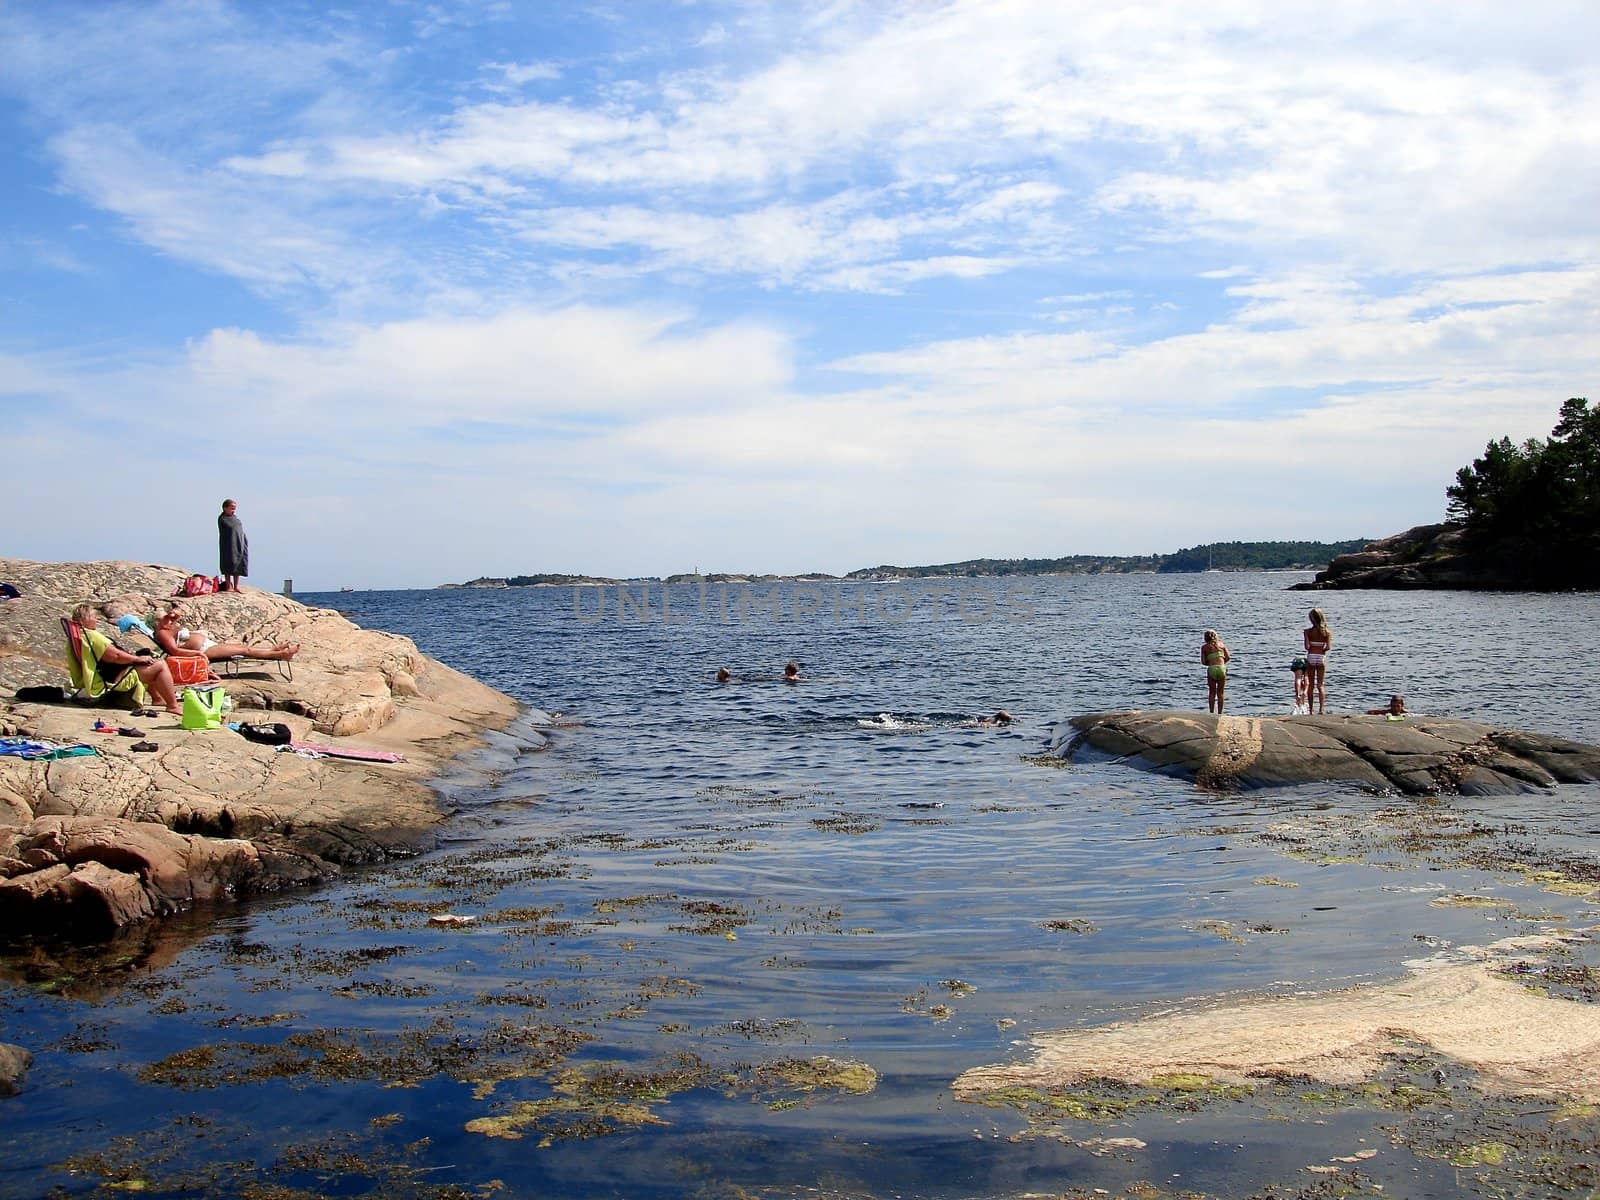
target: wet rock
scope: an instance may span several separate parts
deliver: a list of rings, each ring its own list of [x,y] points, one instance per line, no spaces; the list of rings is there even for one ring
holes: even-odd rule
[[[20,1090],[23,1079],[32,1063],[32,1054],[22,1047],[0,1042],[0,1096],[14,1096]]]
[[[1381,716],[1237,717],[1182,711],[1134,711],[1079,715],[1053,735],[1050,751],[1069,759],[1098,754],[1196,781],[1199,785],[1256,787],[1324,781],[1346,781],[1413,794],[1499,794],[1539,791],[1559,784],[1600,781],[1600,747],[1555,737],[1449,718],[1418,716],[1395,722]]]
[[[53,888],[46,901],[56,910],[54,915],[61,924],[78,932],[95,933],[109,932],[129,923],[152,916],[157,910],[138,876],[106,866],[98,861],[88,861],[81,864]]]
[[[0,909],[12,927],[69,931],[84,934],[103,934],[145,917],[182,911],[195,903],[266,892],[328,878],[337,869],[307,853],[235,839],[218,839],[178,833],[158,823],[99,817],[46,817],[24,830],[24,847],[30,839],[59,846],[64,862],[0,882]]]
[[[28,927],[41,902],[47,897],[57,884],[71,875],[71,868],[63,863],[45,869],[12,877],[0,883],[0,916],[10,928]]]

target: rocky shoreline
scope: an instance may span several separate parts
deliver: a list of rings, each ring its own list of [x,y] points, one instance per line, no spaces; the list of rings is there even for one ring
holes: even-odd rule
[[[1379,589],[1402,590],[1425,589],[1454,590],[1519,590],[1529,587],[1528,583],[1498,570],[1467,550],[1463,527],[1453,522],[1419,526],[1371,543],[1358,552],[1336,556],[1312,581],[1295,584],[1289,590]]]
[[[126,562],[46,563],[0,558],[0,577],[22,593],[0,606],[0,735],[93,746],[96,754],[43,761],[0,755],[0,923],[10,936],[48,931],[95,935],[207,902],[228,900],[321,881],[346,866],[417,852],[446,815],[431,784],[449,762],[516,722],[520,749],[540,749],[542,713],[518,722],[518,702],[421,653],[410,639],[360,628],[340,615],[257,589],[177,600],[188,621],[220,639],[301,643],[290,681],[271,662],[243,663],[238,677],[224,677],[235,722],[280,721],[301,741],[393,752],[404,761],[383,763],[309,757],[248,741],[229,729],[189,731],[172,715],[137,716],[103,705],[24,703],[12,698],[22,686],[57,685],[70,690],[60,618],[87,599],[109,619],[128,612],[145,617],[169,603],[187,572],[174,567]],[[116,726],[136,726],[158,749],[133,754],[134,739],[91,730],[99,717]]]

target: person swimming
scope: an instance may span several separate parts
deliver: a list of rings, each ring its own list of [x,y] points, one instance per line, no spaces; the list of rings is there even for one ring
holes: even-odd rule
[[[796,661],[790,659],[785,666],[783,676],[784,682],[789,683],[795,683],[801,680],[800,670]]]
[[[1396,694],[1391,696],[1389,703],[1383,707],[1366,710],[1368,715],[1384,715],[1393,720],[1403,719],[1407,714],[1403,696]]]
[[[718,683],[728,683],[732,681],[733,677],[727,668],[718,666],[715,678]]]

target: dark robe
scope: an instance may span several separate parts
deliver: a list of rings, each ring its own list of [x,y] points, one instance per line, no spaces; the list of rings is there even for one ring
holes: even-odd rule
[[[242,523],[236,515],[218,514],[220,574],[224,577],[248,575],[248,543]]]

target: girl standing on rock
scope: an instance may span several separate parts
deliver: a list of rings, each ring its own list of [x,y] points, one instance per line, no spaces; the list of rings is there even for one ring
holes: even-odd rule
[[[1320,713],[1325,710],[1325,697],[1324,680],[1326,655],[1330,651],[1333,639],[1324,614],[1319,608],[1314,608],[1309,613],[1310,627],[1303,631],[1308,684],[1307,695],[1307,711]]]
[[[1208,694],[1208,712],[1222,714],[1224,706],[1227,670],[1226,665],[1231,659],[1231,654],[1214,629],[1206,629],[1201,650],[1201,660],[1206,669]]]

